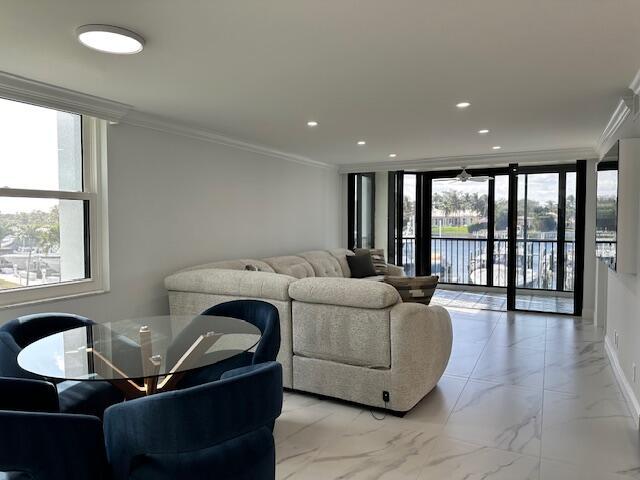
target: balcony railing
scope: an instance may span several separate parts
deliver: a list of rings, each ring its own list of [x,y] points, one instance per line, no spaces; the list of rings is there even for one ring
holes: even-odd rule
[[[487,260],[487,239],[473,238],[438,237],[431,240],[431,272],[440,276],[440,282],[445,283],[487,286],[490,269]],[[521,288],[556,290],[559,277],[558,250],[558,240],[516,240],[516,287]],[[492,266],[493,275],[491,286],[507,287],[508,239],[495,239]],[[559,290],[573,291],[575,266],[575,241],[564,241],[563,257],[563,284]],[[402,255],[404,268],[407,275],[415,275],[415,237],[402,237]]]

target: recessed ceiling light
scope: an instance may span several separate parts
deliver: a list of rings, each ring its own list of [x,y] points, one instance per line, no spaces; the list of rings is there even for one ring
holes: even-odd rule
[[[460,109],[464,109],[470,106],[470,102],[460,102],[456,104],[456,107]]]
[[[364,146],[362,145],[366,145],[366,141],[362,140],[361,140],[357,142],[357,145]]]
[[[396,158],[397,156],[397,154],[396,153],[393,153],[389,154],[389,157],[392,158]]]
[[[494,146],[491,148],[494,150],[500,150],[502,147],[498,145]]]
[[[478,130],[478,134],[484,135],[489,133],[491,131],[488,129],[480,129],[482,130]]]
[[[318,126],[318,122],[316,121],[308,121],[307,124],[308,127],[314,127]]]
[[[119,27],[107,25],[85,25],[78,28],[76,32],[79,41],[87,47],[98,51],[115,54],[132,54],[139,53],[143,48],[145,43],[143,37],[134,32]]]

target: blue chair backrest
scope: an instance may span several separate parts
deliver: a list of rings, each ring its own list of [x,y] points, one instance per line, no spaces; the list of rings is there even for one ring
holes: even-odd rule
[[[253,364],[275,361],[280,348],[281,341],[279,315],[277,308],[273,305],[264,301],[254,300],[235,300],[216,305],[204,311],[201,315],[206,315],[223,316],[237,318],[251,323],[260,329],[262,333],[262,337],[255,351],[253,359]]]
[[[18,345],[22,348],[36,341],[52,334],[76,328],[93,324],[94,322],[84,317],[77,315],[65,313],[40,313],[19,317],[0,326],[0,332],[6,332],[10,334]]]
[[[98,418],[84,415],[0,410],[0,472],[24,472],[34,480],[81,480],[106,478],[107,468],[102,429],[102,424]]]
[[[282,406],[282,370],[279,363],[270,362],[226,372],[224,378],[218,381],[182,390],[158,394],[112,406],[105,413],[104,424],[107,455],[116,480],[132,478],[151,478],[158,480],[179,478],[254,479],[273,478],[275,474],[275,450],[269,425],[279,416]]]
[[[33,342],[55,333],[93,324],[94,322],[84,317],[72,314],[60,313],[41,313],[19,317],[0,326],[0,377],[27,378],[37,379],[42,377],[27,372],[18,366],[17,357],[21,350]]]
[[[15,379],[0,378],[0,472],[21,472],[20,479],[27,475],[34,480],[79,480],[107,478],[108,471],[101,423],[98,418],[90,416],[62,414],[58,413],[58,396],[53,384],[39,380]]]

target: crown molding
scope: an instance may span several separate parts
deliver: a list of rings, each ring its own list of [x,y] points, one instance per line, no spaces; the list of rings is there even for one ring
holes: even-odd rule
[[[301,156],[281,151],[265,146],[230,137],[211,130],[184,124],[157,115],[145,113],[136,110],[130,105],[75,91],[0,71],[0,97],[46,107],[95,117],[106,120],[114,124],[123,123],[218,144],[293,162],[299,164],[321,168],[336,169],[336,166]]]
[[[107,120],[116,122],[122,119],[133,108],[129,105],[82,93],[0,71],[0,97],[65,111],[98,117]]]
[[[597,150],[600,155],[602,155],[606,152],[607,148],[631,113],[631,110],[622,98],[620,99],[615,109],[605,127],[598,140],[597,146]],[[628,88],[636,95],[640,94],[640,70],[638,70]]]
[[[404,161],[387,161],[372,163],[342,164],[338,166],[339,173],[352,173],[399,170],[430,170],[463,167],[506,166],[511,163],[526,164],[559,163],[573,162],[580,159],[586,159],[597,158],[597,153],[594,148],[587,147],[585,148],[574,148],[518,152],[476,155],[436,157]]]
[[[319,168],[336,169],[337,166],[314,160],[310,158],[285,152],[261,145],[234,138],[214,131],[184,124],[152,114],[144,113],[137,111],[132,111],[121,119],[121,123],[137,126],[177,135],[208,142],[214,143],[255,153],[289,161],[300,164]]]

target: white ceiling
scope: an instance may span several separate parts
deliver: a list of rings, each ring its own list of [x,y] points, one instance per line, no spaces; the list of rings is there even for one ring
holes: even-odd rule
[[[640,65],[640,1],[636,0],[254,0],[39,0],[3,0],[0,9],[0,70],[132,105],[139,110],[327,163],[342,164],[388,161],[388,153],[397,152],[397,161],[446,156],[491,154],[491,145],[503,145],[502,152],[594,147],[616,104]],[[147,38],[146,50],[135,56],[112,56],[85,49],[75,40],[74,28],[87,23],[106,23],[130,28]],[[465,99],[473,103],[468,110],[458,111],[454,104]],[[305,127],[310,118],[321,123],[315,130]],[[475,131],[489,127],[491,134],[482,138]],[[355,145],[360,138],[367,141],[365,148]]]

